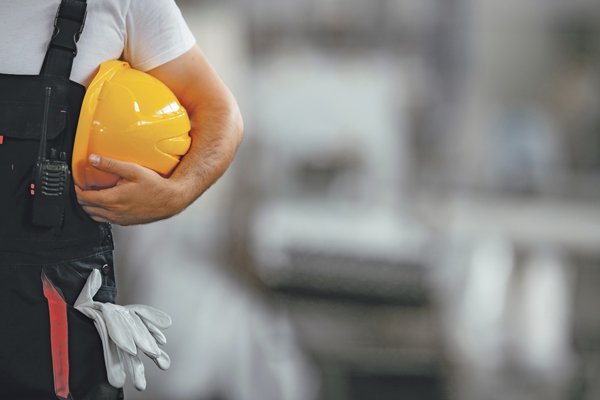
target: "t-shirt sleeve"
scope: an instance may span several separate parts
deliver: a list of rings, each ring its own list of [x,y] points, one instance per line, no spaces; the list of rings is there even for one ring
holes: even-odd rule
[[[147,71],[164,64],[178,57],[188,51],[195,43],[195,39],[174,0],[131,0],[126,18],[126,37],[123,57],[133,68],[143,71]]]

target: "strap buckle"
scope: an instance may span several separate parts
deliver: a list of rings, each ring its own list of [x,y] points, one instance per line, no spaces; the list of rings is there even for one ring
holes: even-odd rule
[[[87,7],[86,10],[85,9],[84,14],[79,31],[75,34],[74,38],[76,43],[79,41],[80,37],[85,25],[87,17]],[[76,57],[77,53],[77,49],[76,47],[74,54]]]
[[[76,56],[78,52],[77,46],[76,44],[80,38],[82,32],[87,18],[87,8],[85,9],[81,23],[71,20],[73,19],[65,18],[60,16],[62,7],[64,3],[62,1],[57,10],[54,21],[54,30],[48,48],[54,45],[73,51],[73,55]],[[59,18],[65,21],[62,25],[66,28],[65,34],[69,34],[68,30],[71,30],[73,42],[69,44],[69,39],[60,37],[61,31],[59,22]],[[79,30],[74,30],[72,29],[75,25],[79,25]]]

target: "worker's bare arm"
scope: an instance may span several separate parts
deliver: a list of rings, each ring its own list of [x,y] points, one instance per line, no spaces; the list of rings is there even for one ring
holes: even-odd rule
[[[172,90],[191,116],[192,128],[192,147],[171,177],[173,181],[183,180],[181,190],[188,193],[183,196],[190,202],[186,206],[194,200],[222,175],[232,160],[243,134],[243,126],[241,114],[233,96],[214,70],[198,47],[194,46],[191,50],[178,59],[147,72],[162,81]]]
[[[192,126],[192,146],[168,180],[152,171],[134,164],[114,160],[101,156],[95,167],[122,176],[116,187],[97,191],[82,191],[77,188],[79,202],[92,218],[98,221],[126,225],[141,224],[168,218],[182,211],[218,179],[228,167],[241,140],[243,132],[242,118],[236,102],[229,90],[218,76],[198,47],[194,46],[191,50],[176,59],[147,72],[163,82],[173,91],[190,115]]]

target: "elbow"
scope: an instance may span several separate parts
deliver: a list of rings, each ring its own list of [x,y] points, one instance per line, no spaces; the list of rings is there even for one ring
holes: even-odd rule
[[[230,98],[229,102],[231,131],[232,140],[235,145],[236,150],[241,143],[244,133],[244,127],[243,118],[239,107],[234,97],[230,93]]]
[[[242,116],[241,112],[237,106],[236,109],[234,117],[234,129],[236,141],[236,148],[239,146],[242,140],[244,133],[244,125]]]
[[[244,133],[244,127],[242,115],[236,100],[229,90],[225,89],[219,96],[215,96],[208,101],[201,102],[191,106],[190,118],[192,123],[192,129],[191,134],[194,138],[199,139],[199,143],[207,143],[213,141],[220,143],[232,156],[235,152],[240,144]]]

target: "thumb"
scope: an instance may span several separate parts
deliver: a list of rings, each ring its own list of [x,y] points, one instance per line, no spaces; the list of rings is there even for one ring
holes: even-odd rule
[[[108,157],[91,154],[89,157],[89,161],[92,166],[99,170],[117,175],[128,180],[135,180],[138,175],[139,168],[142,168],[138,165],[133,163],[116,160]]]

